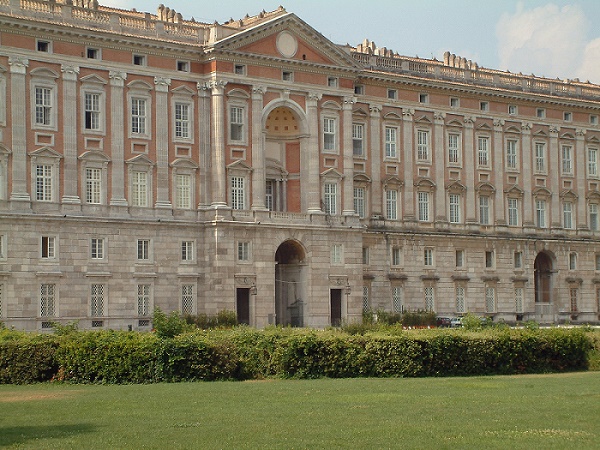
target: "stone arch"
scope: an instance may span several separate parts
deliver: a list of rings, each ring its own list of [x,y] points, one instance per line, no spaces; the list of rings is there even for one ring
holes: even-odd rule
[[[305,326],[305,313],[307,302],[307,277],[306,250],[300,241],[293,239],[287,239],[280,244],[277,249],[274,256],[275,262],[275,302],[276,324],[286,326]]]
[[[266,130],[267,119],[272,111],[279,107],[285,107],[292,111],[299,125],[299,135],[308,135],[308,126],[305,112],[304,111],[301,106],[292,100],[284,98],[280,98],[271,101],[263,108],[262,121],[261,125],[263,130]]]
[[[541,304],[552,304],[553,302],[552,294],[553,286],[553,277],[556,258],[552,253],[546,250],[538,252],[534,262],[534,276],[535,298],[536,305]]]

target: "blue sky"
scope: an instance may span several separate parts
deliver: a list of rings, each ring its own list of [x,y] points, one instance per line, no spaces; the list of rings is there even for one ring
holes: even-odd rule
[[[480,66],[553,78],[578,78],[600,84],[600,28],[594,22],[600,18],[600,0],[330,0],[221,0],[213,2],[200,1],[162,0],[169,7],[182,14],[185,19],[193,17],[198,21],[209,22],[243,18],[247,13],[254,15],[264,9],[270,12],[282,4],[288,12],[293,12],[335,43],[356,45],[366,38],[403,55],[442,59],[446,50],[477,62]],[[159,4],[141,0],[99,0],[102,5],[155,13]]]

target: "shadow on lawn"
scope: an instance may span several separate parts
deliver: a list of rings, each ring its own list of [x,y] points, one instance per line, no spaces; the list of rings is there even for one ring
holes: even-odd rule
[[[95,432],[96,427],[90,424],[84,423],[70,425],[58,425],[38,426],[34,425],[28,426],[4,427],[0,427],[0,447],[12,445],[23,444],[33,440],[48,439],[65,438],[79,434]]]

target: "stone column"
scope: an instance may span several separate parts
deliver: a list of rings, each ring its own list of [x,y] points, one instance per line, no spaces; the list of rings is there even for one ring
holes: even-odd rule
[[[345,97],[343,100],[342,127],[343,127],[343,172],[344,176],[343,185],[343,215],[355,215],[354,204],[353,179],[354,168],[353,167],[353,150],[352,127],[352,108],[356,100],[351,97]]]
[[[197,86],[198,91],[199,105],[197,118],[199,131],[199,187],[200,191],[198,208],[203,209],[208,207],[211,202],[210,180],[211,170],[211,157],[210,153],[211,143],[211,120],[210,109],[211,105],[210,96],[210,86],[205,83],[198,83]]]
[[[169,78],[155,77],[154,81],[156,94],[155,95],[156,101],[155,116],[156,120],[155,133],[155,140],[157,160],[157,196],[155,206],[158,209],[172,209],[172,204],[169,198],[169,118],[168,92],[171,81]]]
[[[547,157],[547,175],[550,180],[550,189],[552,193],[551,206],[551,218],[550,223],[552,228],[562,228],[562,208],[560,202],[560,189],[559,185],[560,171],[560,163],[561,159],[559,151],[558,138],[559,128],[551,125],[550,130],[550,139]]]
[[[402,111],[403,117],[403,150],[404,172],[404,198],[403,205],[404,209],[403,214],[404,222],[416,222],[415,211],[414,184],[414,154],[415,150],[413,144],[413,118],[415,111],[412,109],[405,109]],[[382,201],[380,194],[380,202]]]
[[[434,115],[434,143],[432,151],[432,155],[435,167],[435,179],[437,184],[435,204],[435,209],[434,217],[436,222],[447,223],[446,197],[445,182],[445,139],[445,118],[446,114],[442,112],[436,112]]]
[[[115,71],[109,71],[110,89],[110,109],[111,113],[110,136],[110,142],[112,166],[111,189],[112,194],[110,204],[112,206],[127,207],[127,202],[124,192],[125,190],[125,167],[124,158],[125,130],[129,128],[129,124],[124,117],[124,83],[127,77],[127,73]]]
[[[30,209],[30,204],[31,198],[27,186],[27,154],[26,139],[27,131],[26,127],[27,121],[26,110],[26,72],[29,64],[29,60],[21,57],[9,57],[10,75],[11,83],[10,87],[12,100],[11,105],[12,164],[12,189],[10,199],[12,209]]]
[[[371,203],[371,212],[372,216],[383,216],[383,210],[382,205],[383,201],[382,194],[381,177],[382,163],[383,159],[381,153],[381,139],[382,135],[380,119],[382,107],[380,105],[370,104],[370,151],[368,155],[371,166]]]
[[[504,157],[503,153],[504,143],[503,127],[506,121],[497,119],[493,123],[494,127],[493,150],[492,166],[493,170],[494,183],[496,187],[496,196],[494,200],[494,204],[495,212],[494,216],[497,225],[506,225],[504,195],[506,179],[504,168]]]
[[[532,182],[532,163],[533,159],[531,143],[531,123],[523,122],[521,126],[522,127],[521,142],[521,152],[523,187],[523,227],[534,227],[534,215],[532,193],[533,189]]]
[[[267,88],[263,86],[254,86],[252,90],[252,185],[252,209],[263,211],[267,210],[265,202],[266,191],[265,146],[263,136],[262,122],[263,98]]]
[[[225,136],[225,121],[224,90],[227,82],[220,80],[213,80],[211,83],[211,103],[212,107],[211,116],[212,134],[211,138],[212,156],[212,170],[211,189],[212,199],[211,206],[217,208],[222,208],[227,207],[226,187],[227,185],[226,173]]]
[[[576,129],[576,139],[574,151],[576,168],[575,169],[576,183],[576,188],[578,196],[577,203],[577,228],[580,229],[589,230],[589,226],[587,218],[586,191],[586,170],[585,137],[586,130],[582,129]]]
[[[77,77],[79,73],[79,67],[64,65],[61,67],[63,80],[63,105],[62,109],[63,121],[63,136],[64,148],[63,152],[64,160],[64,190],[62,200],[62,204],[80,204],[81,202],[78,193],[78,178],[77,167],[78,163],[77,136],[77,102]]]
[[[321,94],[313,93],[309,93],[307,100],[307,118],[309,131],[308,146],[308,152],[306,152],[308,159],[308,207],[307,212],[310,214],[321,213],[320,176],[319,170],[321,154],[320,150],[318,102],[321,98]]]
[[[466,211],[465,223],[470,224],[477,224],[477,208],[475,186],[475,176],[476,170],[474,140],[474,118],[467,116],[464,119],[465,126],[464,131],[464,158],[466,193],[465,211]]]

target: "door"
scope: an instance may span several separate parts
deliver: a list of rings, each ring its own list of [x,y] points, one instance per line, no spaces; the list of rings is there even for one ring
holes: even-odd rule
[[[331,314],[331,326],[340,326],[342,319],[342,289],[330,289]]]
[[[239,324],[243,324],[250,325],[250,288],[237,288],[236,293],[236,304],[237,320]]]

